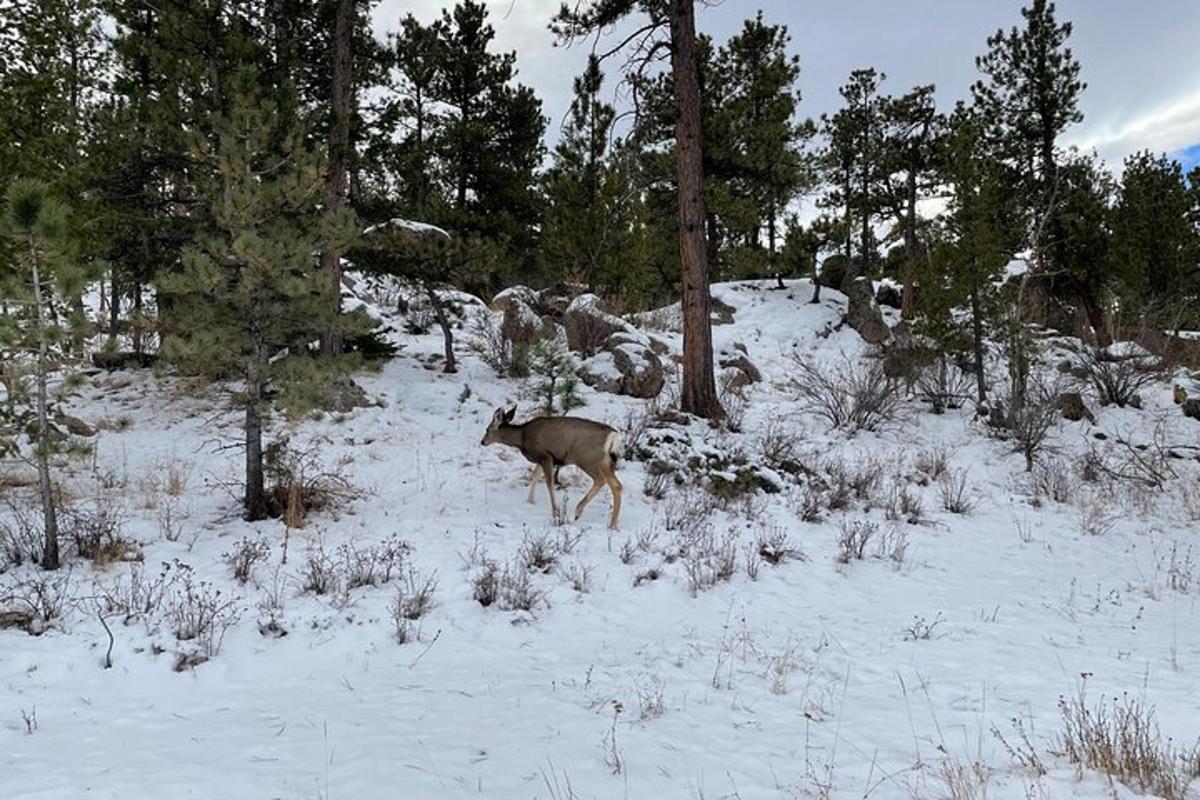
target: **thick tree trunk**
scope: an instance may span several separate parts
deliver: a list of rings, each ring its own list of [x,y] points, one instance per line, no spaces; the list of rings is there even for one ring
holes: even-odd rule
[[[47,380],[48,367],[48,342],[43,304],[41,280],[38,265],[38,255],[31,243],[30,248],[35,319],[38,342],[37,373],[37,466],[40,496],[44,521],[44,542],[41,566],[49,571],[60,567],[56,506],[49,468],[50,450],[50,439]]]
[[[670,0],[671,54],[673,82],[677,110],[676,129],[680,235],[681,299],[683,319],[683,379],[681,397],[681,411],[712,419],[718,419],[724,415],[717,395],[713,365],[707,244],[704,227],[705,209],[702,191],[702,165],[700,103],[695,48],[694,0]]]
[[[249,521],[265,519],[270,515],[270,506],[266,496],[264,476],[262,439],[262,402],[263,388],[259,362],[257,356],[252,356],[247,372],[245,419],[244,425],[245,447],[245,485],[243,503],[243,518]]]
[[[1092,296],[1088,296],[1083,299],[1084,309],[1095,335],[1098,347],[1108,347],[1113,341],[1104,313],[1096,299]]]
[[[331,126],[329,164],[327,178],[327,209],[333,213],[344,205],[347,187],[352,68],[352,35],[354,19],[354,0],[338,0],[336,9],[332,79],[332,102],[333,120]],[[327,250],[321,254],[321,265],[331,281],[331,299],[336,316],[341,314],[341,292],[342,272],[339,252]],[[323,348],[327,354],[341,354],[343,346],[341,333],[336,324],[327,333]]]
[[[816,304],[820,302],[820,298],[821,284],[819,278],[819,254],[815,250],[812,257],[812,265],[811,269],[813,288],[814,286],[813,294],[810,300],[810,304]]]

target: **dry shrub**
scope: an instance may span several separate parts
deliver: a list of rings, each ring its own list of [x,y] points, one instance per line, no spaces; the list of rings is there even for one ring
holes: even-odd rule
[[[182,573],[191,569],[177,560],[171,563],[163,562],[156,577],[149,576],[142,562],[130,562],[126,575],[107,583],[97,584],[95,590],[103,615],[120,615],[126,625],[136,620],[150,620],[158,614]]]
[[[421,575],[411,568],[399,584],[389,608],[397,641],[402,644],[420,638],[419,622],[434,606],[434,593],[437,586],[436,575]]]
[[[530,572],[521,565],[501,565],[494,561],[487,559],[471,581],[473,597],[485,608],[494,605],[499,609],[507,611],[530,611],[546,601],[546,592],[534,586]]]
[[[317,442],[301,448],[294,447],[289,437],[282,436],[267,447],[263,457],[268,486],[267,493],[274,513],[281,516],[288,527],[302,527],[311,512],[339,508],[363,496],[364,492],[355,488],[343,474],[351,461],[346,455],[331,469],[324,466],[321,460],[321,447]]]
[[[42,559],[45,541],[40,506],[25,498],[10,495],[4,498],[6,514],[0,521],[0,572],[4,572],[7,568],[28,563],[38,563]]]
[[[773,527],[769,530],[760,532],[754,544],[753,552],[765,562],[772,565],[778,565],[789,560],[804,560],[804,555],[800,548],[793,545],[790,541],[787,533],[783,528]]]
[[[137,555],[137,545],[122,535],[123,516],[120,507],[102,494],[97,496],[91,506],[71,505],[63,507],[60,511],[60,533],[71,543],[75,555],[102,565],[121,560],[130,560]]]
[[[1190,784],[1200,776],[1200,739],[1190,747],[1179,748],[1169,739],[1163,741],[1157,725],[1154,710],[1138,700],[1125,696],[1121,700],[1102,701],[1093,709],[1088,707],[1082,695],[1072,699],[1060,698],[1059,705],[1062,723],[1058,744],[1061,754],[1078,767],[1096,770],[1137,791],[1152,794],[1167,800],[1186,800]]]
[[[878,532],[878,525],[868,520],[845,520],[841,523],[837,542],[838,550],[835,559],[838,564],[847,565],[853,560],[861,560],[865,558],[867,546]]]
[[[258,563],[270,558],[270,545],[263,536],[253,540],[244,536],[230,551],[223,553],[222,557],[230,569],[232,575],[240,584],[246,584],[253,575],[254,568]]]
[[[1127,407],[1141,408],[1142,403],[1140,392],[1143,388],[1158,380],[1162,375],[1158,358],[1128,358],[1112,359],[1101,351],[1088,347],[1083,356],[1083,367],[1101,405],[1115,405],[1122,408]]]
[[[69,569],[50,572],[35,572],[26,577],[0,586],[0,619],[6,619],[5,627],[19,627],[34,635],[44,632],[49,627],[61,621],[76,604],[76,596]]]
[[[1031,488],[1034,497],[1038,499],[1045,497],[1050,499],[1057,503],[1068,503],[1073,500],[1078,487],[1078,480],[1065,462],[1057,459],[1049,459],[1037,463],[1031,474]]]
[[[709,525],[701,529],[682,533],[675,541],[676,552],[687,574],[689,591],[693,596],[733,577],[737,569],[737,537],[732,531],[719,539]]]
[[[229,629],[239,621],[242,611],[238,598],[227,597],[218,589],[203,581],[196,581],[188,567],[180,570],[178,584],[166,604],[166,615],[171,631],[179,641],[196,642],[198,653],[206,659],[214,657],[219,653],[224,637]]]
[[[721,423],[727,431],[737,433],[742,431],[746,414],[749,406],[749,399],[742,381],[742,373],[735,369],[729,369],[721,372],[718,383],[718,398],[724,413]]]
[[[948,473],[942,479],[939,484],[942,507],[945,511],[956,514],[968,514],[975,508],[975,500],[965,471]]]
[[[950,456],[946,447],[942,446],[923,449],[919,452],[914,462],[914,467],[919,471],[933,480],[939,480],[950,472]]]
[[[919,495],[913,492],[907,483],[899,480],[892,488],[885,510],[886,519],[893,521],[902,520],[911,525],[921,524],[925,519],[924,505]]]
[[[793,356],[795,375],[789,383],[802,408],[827,424],[829,428],[843,430],[852,435],[860,431],[880,431],[896,423],[902,410],[902,398],[899,384],[896,380],[885,375],[882,365],[876,361],[858,363],[845,356],[838,362],[818,364],[798,354]]]

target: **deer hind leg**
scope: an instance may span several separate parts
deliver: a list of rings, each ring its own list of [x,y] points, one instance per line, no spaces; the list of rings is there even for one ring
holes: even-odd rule
[[[539,464],[534,466],[530,479],[529,494],[528,492],[527,502],[532,505],[535,501],[535,490],[540,476],[542,472],[543,467]]]
[[[609,487],[613,498],[613,503],[609,527],[613,530],[617,530],[619,517],[621,506],[622,485],[614,471],[610,471],[605,477],[605,481]]]
[[[590,502],[606,483],[602,477],[592,476],[593,484],[588,491],[576,506],[574,517],[575,521],[579,519],[588,503]]]
[[[560,522],[560,517],[555,495],[554,478],[554,466],[552,461],[548,459],[540,467],[548,489],[552,513],[552,518],[555,523]]]

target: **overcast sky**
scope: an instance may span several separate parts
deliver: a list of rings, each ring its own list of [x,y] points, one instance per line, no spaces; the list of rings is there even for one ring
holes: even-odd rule
[[[792,37],[792,51],[801,57],[802,115],[814,117],[838,107],[837,88],[853,68],[872,66],[888,74],[884,89],[897,94],[918,83],[936,83],[939,102],[945,108],[966,95],[975,76],[974,57],[985,50],[987,35],[1018,23],[1021,0],[726,0],[698,9],[697,28],[722,42],[761,8],[767,22],[786,24]],[[1096,150],[1114,167],[1131,152],[1143,149],[1167,152],[1193,164],[1200,160],[1200,1],[1184,0],[1058,0],[1059,17],[1075,22],[1071,45],[1080,61],[1088,87],[1080,101],[1086,118],[1069,136],[1069,143]],[[519,80],[536,88],[549,118],[552,141],[570,105],[572,77],[581,71],[588,46],[556,47],[547,26],[560,0],[487,0],[499,50],[516,50]],[[423,21],[433,20],[447,4],[438,0],[383,0],[376,12],[376,33],[396,30],[398,18],[410,11]],[[609,66],[609,91],[615,91],[617,62]]]

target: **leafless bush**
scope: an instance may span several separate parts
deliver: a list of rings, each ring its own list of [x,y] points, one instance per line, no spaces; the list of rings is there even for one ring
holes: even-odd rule
[[[1041,381],[1032,381],[1027,386],[1026,395],[1023,402],[1015,405],[1010,398],[1000,400],[996,405],[992,420],[994,433],[1012,442],[1014,450],[1024,457],[1027,471],[1032,471],[1036,460],[1048,448],[1050,435],[1061,418],[1058,402],[1060,384]]]
[[[61,533],[71,544],[75,555],[102,565],[116,561],[129,559],[137,550],[136,544],[122,535],[123,520],[120,508],[105,495],[99,494],[90,507],[79,505],[64,505],[60,512]]]
[[[731,578],[737,571],[737,536],[731,532],[719,539],[710,526],[697,531],[681,534],[676,541],[676,548],[687,575],[689,591],[693,596]]]
[[[781,528],[774,527],[769,530],[760,532],[754,544],[754,552],[765,562],[772,565],[778,565],[788,560],[804,560],[804,555],[802,551],[791,543],[786,531]]]
[[[559,567],[559,571],[562,576],[572,587],[577,592],[583,594],[591,591],[592,583],[592,567],[577,561],[572,564]]]
[[[300,585],[303,592],[319,595],[326,595],[334,593],[338,588],[340,583],[337,562],[327,553],[319,542],[308,549],[300,573]]]
[[[1169,739],[1163,740],[1158,728],[1153,709],[1127,696],[1119,700],[1106,701],[1103,697],[1095,708],[1089,708],[1082,694],[1073,699],[1060,698],[1059,705],[1062,721],[1058,744],[1061,754],[1078,767],[1096,770],[1139,792],[1149,793],[1167,800],[1186,800],[1190,784],[1200,776],[1200,739],[1190,748],[1179,748]]]
[[[433,597],[437,584],[436,575],[422,576],[411,568],[404,579],[399,583],[389,609],[392,618],[397,641],[402,644],[415,639],[419,639],[419,631],[415,625],[435,606]]]
[[[287,630],[284,624],[285,598],[285,583],[281,566],[277,566],[270,582],[265,588],[257,604],[259,615],[258,625],[260,633],[264,636],[278,638],[287,634]]]
[[[1140,391],[1160,377],[1161,372],[1157,365],[1159,359],[1131,358],[1115,359],[1096,349],[1088,348],[1083,356],[1083,367],[1101,405],[1115,405],[1122,408],[1129,406],[1141,408]]]
[[[865,556],[867,546],[871,540],[878,532],[878,525],[870,521],[854,519],[855,520],[843,520],[840,526],[840,534],[837,542],[838,551],[835,557],[836,562],[843,565],[849,564],[853,560],[862,560]]]
[[[69,568],[52,572],[35,572],[26,577],[0,586],[0,616],[11,614],[22,619],[20,627],[24,627],[31,633],[39,634],[64,619],[77,602]]]
[[[471,579],[473,597],[482,607],[488,607],[494,604],[499,597],[500,585],[500,567],[497,562],[490,560],[484,560],[478,571]]]
[[[992,726],[992,733],[1000,742],[1015,764],[1037,777],[1047,775],[1047,769],[1036,747],[1033,743],[1025,723],[1019,718],[1013,718],[1011,722],[1013,727],[1013,735],[1011,739],[1003,734],[998,727]]]
[[[262,537],[252,540],[244,536],[230,551],[223,553],[222,557],[230,569],[232,575],[239,583],[244,584],[248,582],[252,576],[255,565],[269,558],[270,554],[270,544]]]
[[[532,611],[536,606],[545,601],[545,592],[534,586],[530,572],[521,565],[502,565],[488,559],[472,579],[473,596],[480,605],[487,607],[494,605],[502,610],[509,611],[519,610]]]
[[[177,501],[169,498],[164,498],[158,504],[158,523],[160,535],[164,540],[171,542],[178,542],[182,536],[184,519]]]
[[[1192,589],[1200,587],[1200,565],[1192,560],[1192,549],[1190,545],[1181,552],[1178,542],[1173,542],[1170,551],[1157,559],[1156,570],[1165,575],[1166,584],[1168,589],[1184,594],[1189,593]]]
[[[915,380],[918,395],[923,401],[929,403],[934,414],[942,414],[947,409],[958,409],[972,397],[973,378],[951,360],[942,355],[934,358],[920,369]]]
[[[559,555],[556,543],[551,540],[548,534],[543,532],[525,536],[518,550],[518,559],[527,569],[547,574],[551,572],[558,560]]]
[[[191,568],[177,561],[171,563],[163,562],[156,577],[149,577],[143,562],[130,562],[127,574],[108,583],[97,584],[94,590],[104,615],[120,615],[126,625],[137,619],[150,620],[158,614],[179,576]]]
[[[670,475],[663,473],[647,473],[643,485],[643,494],[656,500],[660,500],[666,497],[671,481]]]
[[[903,567],[907,554],[909,543],[907,534],[903,527],[894,526],[877,537],[876,554],[878,558],[889,561],[895,570],[899,570]]]
[[[716,507],[716,499],[706,492],[690,487],[686,487],[669,495],[663,507],[663,524],[666,530],[684,533],[690,533],[709,526],[709,519]]]
[[[639,718],[644,721],[660,718],[665,713],[664,692],[664,683],[658,676],[652,675],[645,682],[640,682],[636,690],[638,698],[640,711]]]
[[[1035,498],[1047,497],[1058,503],[1068,503],[1073,500],[1078,486],[1078,480],[1065,462],[1057,459],[1047,459],[1037,463],[1031,473],[1032,490]]]
[[[948,451],[943,445],[924,449],[919,452],[914,462],[914,467],[919,471],[933,480],[939,480],[951,472],[950,463],[951,459]]]
[[[289,527],[302,527],[311,512],[337,508],[363,496],[363,492],[355,488],[343,475],[350,463],[349,456],[343,458],[332,468],[325,467],[321,460],[322,447],[317,442],[304,447],[295,447],[288,436],[282,436],[268,446],[264,455],[264,464],[268,485],[268,494],[273,508]]]
[[[942,616],[940,611],[932,621],[922,616],[914,616],[912,623],[903,630],[904,641],[920,641],[933,639],[937,628],[942,622]]]
[[[857,363],[844,356],[840,363],[817,364],[797,354],[794,358],[796,373],[790,384],[802,408],[823,421],[832,429],[842,429],[852,435],[860,431],[880,431],[895,423],[902,409],[902,399],[898,383],[885,375],[881,365],[874,361],[865,364]]]
[[[749,405],[749,400],[744,387],[739,381],[740,371],[732,369],[721,372],[718,388],[718,396],[724,412],[722,423],[726,430],[735,433],[742,431],[745,418]]]
[[[815,523],[821,521],[825,497],[823,492],[818,482],[810,479],[803,484],[791,494],[791,506],[799,518],[804,522]]]
[[[349,590],[367,586],[377,586],[390,582],[394,576],[398,575],[405,558],[411,553],[411,546],[394,535],[377,544],[360,547],[351,542],[340,545],[337,549],[338,563],[345,588]]]
[[[1095,536],[1103,536],[1110,532],[1116,524],[1119,518],[1112,508],[1110,502],[1104,494],[1097,492],[1091,492],[1080,498],[1079,502],[1078,519],[1079,529],[1084,535]]]
[[[508,334],[492,318],[490,314],[480,314],[475,317],[471,326],[472,336],[469,340],[469,346],[480,358],[501,377],[525,377],[528,373],[528,355],[527,348],[516,344]]]
[[[951,472],[943,477],[939,485],[942,507],[945,511],[955,514],[968,514],[975,508],[975,500],[965,471]]]
[[[796,426],[773,415],[768,421],[763,433],[758,439],[758,452],[762,462],[778,472],[795,475],[812,473],[802,462],[801,446],[803,431]]]
[[[1161,419],[1156,425],[1149,441],[1135,443],[1130,436],[1113,436],[1111,447],[1106,452],[1093,447],[1089,454],[1088,465],[1097,477],[1104,476],[1122,482],[1127,482],[1155,490],[1161,489],[1169,482],[1178,478],[1173,451],[1167,440],[1167,427]]]
[[[206,658],[213,658],[218,654],[227,631],[239,621],[242,612],[237,599],[224,596],[220,589],[214,588],[206,582],[194,580],[189,568],[180,572],[179,582],[166,604],[166,615],[171,630],[178,640],[197,643],[200,653]]]
[[[902,520],[911,525],[921,524],[925,519],[924,506],[919,495],[913,492],[906,483],[899,481],[892,487],[885,510],[886,518],[893,521]]]
[[[41,562],[44,545],[43,523],[38,509],[32,504],[14,495],[9,495],[4,498],[7,514],[0,521],[0,572],[5,571],[8,567]]]

